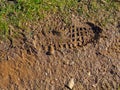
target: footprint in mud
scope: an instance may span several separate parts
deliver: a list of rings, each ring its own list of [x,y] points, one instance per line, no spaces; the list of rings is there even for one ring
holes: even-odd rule
[[[62,33],[56,30],[51,31],[52,35],[51,35],[49,40],[51,40],[49,41],[53,43],[48,44],[48,48],[47,55],[49,55],[53,54],[53,51],[56,50],[67,49],[71,49],[85,46],[89,43],[97,43],[100,37],[101,32],[102,34],[102,29],[98,26],[90,22],[85,22],[87,23],[84,23],[80,25],[72,25],[66,28],[62,31]]]

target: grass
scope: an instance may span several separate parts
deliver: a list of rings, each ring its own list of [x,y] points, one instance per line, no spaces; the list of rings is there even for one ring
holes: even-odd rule
[[[16,2],[10,1],[0,0],[1,4],[0,2],[0,35],[4,36],[8,35],[9,27],[9,25],[12,25],[16,27],[24,27],[23,23],[37,21],[42,19],[46,16],[47,16],[48,11],[49,12],[56,13],[58,12],[63,13],[67,13],[67,11],[73,7],[75,7],[76,3],[74,0],[61,0],[63,1],[55,0],[19,0]]]
[[[0,37],[4,37],[9,36],[9,32],[10,30],[9,25],[11,25],[15,27],[18,27],[25,28],[25,23],[31,23],[34,21],[38,21],[46,17],[48,14],[50,12],[56,14],[54,13],[58,13],[60,14],[64,17],[65,21],[67,21],[68,15],[73,11],[77,12],[81,17],[91,20],[95,19],[95,21],[101,23],[101,25],[105,26],[107,22],[113,22],[112,18],[113,19],[115,19],[116,11],[120,11],[120,6],[119,2],[115,2],[110,0],[92,0],[89,2],[86,0],[17,0],[17,2],[14,1],[0,0]],[[100,15],[102,16],[99,16]]]
[[[120,3],[110,0],[91,0],[89,3],[85,1],[80,2],[79,8],[78,11],[82,17],[83,17],[96,22],[97,23],[101,24],[101,26],[105,26],[107,23],[111,23],[111,19],[112,21],[113,22],[118,19],[117,14],[116,16],[116,12],[120,12]],[[113,19],[115,20],[112,20]]]

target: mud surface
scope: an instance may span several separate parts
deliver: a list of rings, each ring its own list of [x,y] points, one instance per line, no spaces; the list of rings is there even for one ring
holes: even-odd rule
[[[37,23],[36,25],[30,26],[31,32],[27,32],[23,29],[17,27],[14,29],[18,30],[18,36],[15,38],[9,38],[4,41],[0,41],[0,90],[68,90],[70,89],[66,86],[70,79],[74,77],[74,85],[73,90],[118,90],[120,87],[120,30],[119,25],[115,26],[109,24],[109,28],[104,29],[97,25],[91,22],[85,21],[81,21],[80,19],[72,18],[71,23],[66,25],[61,18],[57,17],[49,17],[42,22]]]

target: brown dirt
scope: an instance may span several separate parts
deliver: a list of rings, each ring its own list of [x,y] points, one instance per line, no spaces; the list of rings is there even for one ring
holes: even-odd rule
[[[120,86],[120,31],[118,26],[109,25],[109,28],[104,29],[97,25],[91,22],[86,21],[82,21],[74,16],[71,20],[71,24],[65,24],[59,16],[57,17],[51,16],[46,19],[42,22],[37,23],[33,26],[29,25],[30,32],[18,27],[12,29],[18,30],[18,36],[15,38],[9,38],[4,41],[0,41],[0,90],[70,90],[66,86],[70,79],[74,77],[75,83],[73,90],[117,90]],[[47,52],[51,52],[49,49],[52,45],[54,53],[49,56]]]

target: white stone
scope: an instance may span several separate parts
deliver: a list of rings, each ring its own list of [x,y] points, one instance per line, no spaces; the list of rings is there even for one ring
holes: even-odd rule
[[[68,84],[68,88],[71,89],[73,89],[74,85],[74,78],[71,78]]]

